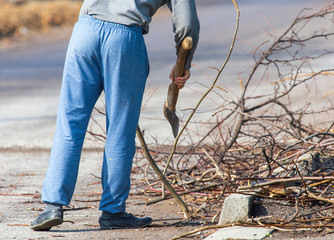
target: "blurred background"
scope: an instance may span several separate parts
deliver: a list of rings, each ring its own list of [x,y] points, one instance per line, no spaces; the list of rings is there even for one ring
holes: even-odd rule
[[[0,149],[47,149],[51,147],[55,126],[58,99],[61,83],[62,70],[67,46],[73,25],[77,19],[81,1],[61,0],[48,1],[40,0],[0,0]],[[218,82],[219,86],[227,90],[227,94],[232,98],[240,93],[240,81],[248,74],[254,63],[254,53],[258,47],[267,44],[289,27],[295,17],[304,9],[319,9],[331,1],[321,0],[239,0],[240,16],[240,25],[236,43],[231,57]],[[201,26],[200,42],[193,61],[192,76],[186,88],[181,91],[178,106],[178,113],[183,121],[189,114],[188,109],[193,107],[210,85],[217,72],[214,68],[220,68],[229,50],[236,24],[236,10],[231,0],[196,0]],[[170,12],[167,8],[161,8],[153,18],[149,34],[145,36],[150,61],[151,69],[147,84],[140,124],[149,142],[153,143],[157,141],[161,144],[171,144],[173,140],[170,126],[163,116],[162,109],[169,82],[168,74],[175,61],[174,39]],[[223,92],[213,95],[209,95],[203,103],[193,121],[193,128],[188,131],[190,140],[185,140],[184,144],[190,144],[196,139],[202,126],[197,124],[212,121],[214,113],[224,104],[216,97]],[[89,130],[103,134],[103,116],[94,111],[93,116],[95,120],[90,125]],[[87,135],[86,148],[104,147],[97,140]],[[319,46],[314,43],[313,48],[331,48],[332,42],[328,41]],[[320,66],[333,64],[332,59],[316,63]],[[103,95],[96,108],[103,109]]]

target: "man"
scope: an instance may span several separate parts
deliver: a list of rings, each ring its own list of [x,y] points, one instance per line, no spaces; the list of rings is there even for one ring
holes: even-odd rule
[[[192,57],[198,41],[199,27],[195,4],[195,0],[84,0],[81,9],[79,19],[74,28],[67,52],[64,68],[63,78],[57,117],[57,127],[51,153],[49,166],[42,189],[42,199],[47,205],[44,211],[31,224],[32,230],[48,230],[63,222],[63,213],[62,206],[70,203],[75,187],[83,142],[92,110],[101,92],[105,91],[106,119],[106,133],[107,132],[102,170],[102,184],[103,192],[101,197],[100,208],[102,214],[99,220],[102,229],[147,227],[152,221],[150,217],[139,218],[125,212],[125,204],[130,188],[130,176],[132,165],[132,160],[135,153],[135,136],[145,84],[149,71],[149,65],[144,41],[142,35],[148,33],[151,18],[160,6],[167,4],[172,12],[172,16],[177,52],[183,39],[187,36],[192,36],[195,45],[188,55],[185,66],[184,76],[174,79],[171,73],[171,78],[181,89],[190,76],[190,68]]]

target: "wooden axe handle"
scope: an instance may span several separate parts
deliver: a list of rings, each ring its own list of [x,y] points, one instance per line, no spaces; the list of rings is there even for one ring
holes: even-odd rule
[[[185,63],[188,52],[192,49],[193,43],[192,38],[190,37],[186,37],[182,42],[177,58],[176,65],[174,73],[174,78],[183,76]],[[179,89],[173,81],[169,86],[167,98],[167,103],[166,101],[167,106],[171,111],[175,112],[176,108],[176,105],[178,97]]]

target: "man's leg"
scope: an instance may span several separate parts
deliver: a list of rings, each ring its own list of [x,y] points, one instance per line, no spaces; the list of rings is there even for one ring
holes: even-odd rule
[[[141,219],[125,213],[125,204],[130,188],[130,176],[133,157],[135,153],[135,137],[139,116],[143,94],[148,73],[148,62],[146,50],[141,30],[131,27],[126,27],[121,25],[109,23],[105,23],[105,37],[102,49],[103,57],[102,73],[103,71],[107,121],[107,135],[102,172],[102,181],[103,193],[101,198],[100,209],[103,213],[100,219],[101,228],[143,227],[150,224],[153,219],[147,218]]]
[[[49,167],[44,182],[42,193],[42,200],[55,206],[67,205],[70,203],[74,190],[78,174],[78,170],[82,147],[87,127],[92,110],[102,90],[102,83],[99,64],[100,59],[99,50],[99,37],[96,35],[97,27],[85,18],[79,20],[74,29],[72,35],[69,45],[65,61],[63,79],[57,118],[57,127],[50,158]],[[49,204],[44,213],[39,216],[32,224],[33,230],[48,230],[53,226],[62,223],[62,209],[58,210],[54,208],[50,209]]]

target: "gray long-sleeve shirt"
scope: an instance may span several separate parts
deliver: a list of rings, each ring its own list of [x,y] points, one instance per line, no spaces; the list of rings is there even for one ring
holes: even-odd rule
[[[178,53],[182,40],[189,35],[193,38],[193,48],[189,53],[185,65],[185,69],[190,69],[191,61],[199,39],[199,22],[196,11],[195,0],[84,0],[81,8],[80,15],[91,15],[98,19],[126,25],[130,26],[135,25],[142,27],[145,33],[149,33],[149,24],[151,21],[152,17],[160,7],[166,4],[172,12],[173,30],[175,34],[176,52]]]

